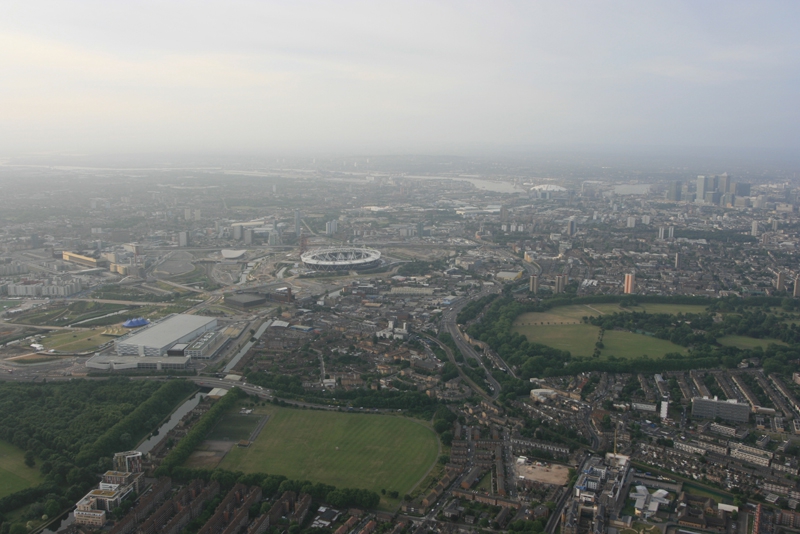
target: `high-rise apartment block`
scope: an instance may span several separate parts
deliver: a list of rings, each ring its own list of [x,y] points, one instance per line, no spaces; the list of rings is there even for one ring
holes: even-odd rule
[[[631,273],[626,273],[624,281],[624,294],[633,294],[635,290],[635,274]]]
[[[706,398],[696,397],[692,399],[692,417],[713,419],[718,418],[725,420],[744,423],[748,421],[751,409],[749,404],[745,403],[740,403],[735,400],[731,400],[723,401],[716,398],[712,399]]]

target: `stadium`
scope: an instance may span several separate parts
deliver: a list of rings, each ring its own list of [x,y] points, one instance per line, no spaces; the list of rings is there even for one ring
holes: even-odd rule
[[[330,248],[319,249],[307,252],[301,255],[301,260],[306,268],[318,271],[359,270],[369,269],[377,267],[381,264],[381,254],[378,250],[364,248],[342,247]]]

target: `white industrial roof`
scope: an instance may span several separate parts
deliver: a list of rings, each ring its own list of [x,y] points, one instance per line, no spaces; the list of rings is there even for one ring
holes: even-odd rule
[[[210,323],[216,321],[214,318],[184,314],[177,314],[165,320],[155,324],[124,340],[124,344],[154,347],[164,347]]]

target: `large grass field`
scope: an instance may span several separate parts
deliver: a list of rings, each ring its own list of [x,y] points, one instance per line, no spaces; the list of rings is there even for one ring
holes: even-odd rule
[[[773,344],[785,346],[787,344],[777,339],[768,339],[770,338],[760,339],[743,336],[736,336],[732,335],[730,336],[725,336],[717,339],[718,343],[725,346],[733,346],[742,349],[750,349],[760,347],[766,349],[768,345]]]
[[[645,312],[653,314],[660,313],[676,314],[681,313],[700,313],[706,311],[706,307],[701,305],[661,304],[643,304],[639,306],[622,308],[616,303],[604,303],[600,304],[573,305],[554,308],[542,313],[526,313],[517,318],[514,325],[551,324],[579,324],[584,316],[594,316],[619,312]]]
[[[103,331],[101,328],[96,330],[57,331],[49,335],[42,339],[41,344],[48,350],[52,349],[61,352],[83,352],[91,350],[113,338],[102,335]]]
[[[617,312],[678,313],[699,313],[705,311],[706,307],[701,305],[659,304],[644,304],[640,306],[623,308],[614,302],[588,305],[574,305],[555,308],[543,313],[527,313],[520,316],[514,323],[513,330],[525,336],[531,341],[568,351],[574,356],[585,357],[591,356],[598,338],[599,328],[582,322],[583,317]],[[646,354],[651,357],[657,358],[671,352],[685,353],[686,349],[671,342],[648,336],[628,332],[606,331],[603,340],[604,347],[601,351],[601,357],[612,355],[619,358],[635,358]]]
[[[29,468],[24,463],[24,454],[22,450],[4,441],[0,441],[0,498],[1,498],[26,488],[40,484],[43,480],[38,467]]]
[[[535,342],[570,352],[573,356],[588,357],[593,353],[600,329],[592,325],[576,323],[560,325],[534,325],[514,326],[512,330],[528,337],[529,341]],[[601,357],[613,355],[618,358],[635,358],[646,354],[651,357],[656,358],[672,352],[686,353],[685,348],[662,339],[630,332],[606,331],[603,338],[604,347],[601,351]]]
[[[256,413],[263,416],[267,414],[271,417],[254,443],[248,448],[233,447],[219,466],[226,469],[284,475],[290,478],[330,484],[338,487],[363,488],[379,492],[383,489],[398,491],[401,496],[409,492],[436,461],[439,449],[435,433],[420,422],[396,416],[316,411],[273,407],[257,408]]]
[[[208,435],[207,439],[212,440],[237,441],[248,440],[251,434],[254,430],[263,416],[247,415],[228,415],[217,424]]]

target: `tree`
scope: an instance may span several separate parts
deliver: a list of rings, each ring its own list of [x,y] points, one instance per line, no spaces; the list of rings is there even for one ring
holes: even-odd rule
[[[45,504],[45,514],[52,518],[57,516],[61,510],[59,503],[54,499],[48,499]]]
[[[29,467],[33,467],[35,466],[35,462],[34,455],[32,451],[27,451],[25,454],[24,459],[25,465]]]
[[[10,529],[9,534],[27,534],[27,529],[24,524],[17,523],[13,525],[12,525]]]

